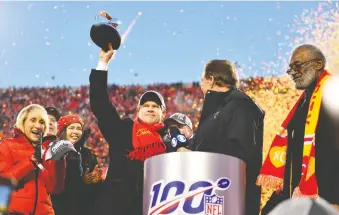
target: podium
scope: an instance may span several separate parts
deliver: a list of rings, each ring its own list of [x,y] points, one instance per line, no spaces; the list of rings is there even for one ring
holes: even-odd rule
[[[196,152],[174,152],[155,156],[146,160],[144,164],[143,215],[160,215],[164,214],[179,215],[189,215],[193,214],[206,215],[244,215],[245,201],[246,171],[246,164],[241,160],[234,157],[216,153]]]

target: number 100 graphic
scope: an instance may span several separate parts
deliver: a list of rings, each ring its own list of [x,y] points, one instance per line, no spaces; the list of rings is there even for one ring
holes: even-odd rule
[[[198,214],[204,211],[204,195],[210,195],[214,194],[215,190],[225,190],[229,188],[231,184],[230,178],[222,177],[214,182],[208,181],[199,181],[189,184],[179,180],[175,181],[171,181],[166,183],[162,181],[155,182],[152,186],[151,193],[150,192],[151,197],[150,206],[149,205],[148,215],[170,214],[178,210],[181,212],[188,214]],[[193,201],[199,202],[198,196],[200,199],[200,203],[196,206],[193,205]]]

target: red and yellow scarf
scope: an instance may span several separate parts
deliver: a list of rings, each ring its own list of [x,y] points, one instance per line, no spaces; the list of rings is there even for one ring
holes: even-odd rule
[[[315,172],[315,135],[318,122],[321,104],[323,87],[329,76],[329,72],[324,71],[318,80],[314,91],[311,98],[308,110],[304,135],[304,137],[302,167],[301,179],[298,185],[293,192],[292,197],[298,197],[303,196],[314,197],[318,197],[318,189]],[[299,103],[304,96],[305,92],[304,92],[299,99],[290,112],[273,140],[271,147],[262,167],[259,175],[257,179],[257,185],[260,185],[264,187],[274,189],[275,191],[279,191],[283,189],[283,181],[284,177],[287,145],[288,143],[287,126],[294,115]]]
[[[163,143],[162,138],[157,131],[163,128],[165,124],[161,123],[151,125],[143,122],[139,119],[135,119],[133,124],[132,135],[132,142],[134,150],[128,153],[127,157],[132,160],[139,160],[143,161],[152,156],[159,154],[166,153],[166,145]]]

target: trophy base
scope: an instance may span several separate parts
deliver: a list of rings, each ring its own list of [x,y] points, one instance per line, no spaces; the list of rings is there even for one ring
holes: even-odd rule
[[[92,40],[96,45],[105,50],[108,50],[108,43],[111,43],[114,50],[118,50],[121,44],[121,39],[120,35],[116,29],[112,26],[107,23],[100,23],[92,25],[90,33],[90,36]]]

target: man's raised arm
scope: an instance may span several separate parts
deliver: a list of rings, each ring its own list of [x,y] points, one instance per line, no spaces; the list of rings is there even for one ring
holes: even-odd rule
[[[92,70],[90,76],[90,91],[89,95],[90,101],[90,105],[91,109],[98,121],[98,125],[103,135],[109,144],[111,142],[110,137],[112,137],[112,132],[118,132],[121,126],[122,120],[119,115],[115,107],[110,100],[109,93],[107,88],[108,66],[110,60],[113,55],[114,51],[111,44],[109,44],[109,48],[107,52],[101,49],[99,57],[99,62],[97,68]]]

